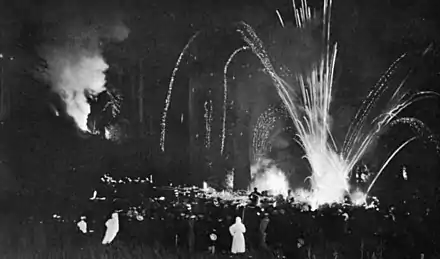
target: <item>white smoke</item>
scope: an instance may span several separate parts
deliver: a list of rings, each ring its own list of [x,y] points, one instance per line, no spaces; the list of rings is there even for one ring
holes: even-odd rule
[[[286,197],[290,188],[290,185],[287,177],[284,172],[275,165],[274,161],[266,158],[259,158],[251,167],[251,173],[252,179],[251,183],[249,187],[251,189],[256,188],[260,191],[267,191],[273,195],[282,195]]]
[[[47,74],[54,91],[62,98],[66,107],[66,111],[75,121],[78,127],[84,131],[89,131],[87,125],[87,119],[91,109],[86,97],[86,93],[95,96],[106,90],[105,85],[106,81],[105,76],[105,72],[109,67],[102,57],[99,53],[93,53],[83,50],[70,51],[65,49],[54,49],[51,55],[46,56],[48,65]]]
[[[68,36],[66,41],[61,44],[47,45],[42,48],[41,55],[47,63],[47,67],[43,72],[44,79],[51,84],[52,90],[60,96],[64,103],[67,114],[73,118],[79,129],[86,132],[90,131],[87,125],[88,116],[92,110],[87,100],[87,97],[94,97],[106,90],[105,86],[106,82],[106,77],[105,73],[109,67],[102,55],[100,40],[106,38],[113,39],[121,41],[128,36],[129,31],[121,22],[114,25],[110,26],[73,26],[67,32]]]

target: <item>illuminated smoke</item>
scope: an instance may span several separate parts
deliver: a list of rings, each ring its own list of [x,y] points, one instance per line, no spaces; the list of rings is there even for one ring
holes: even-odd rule
[[[402,87],[409,77],[409,73],[392,92],[392,97],[388,99],[387,106],[380,115],[375,117],[370,121],[366,120],[372,108],[383,94],[389,87],[388,79],[392,74],[394,69],[402,58],[396,61],[371,91],[363,103],[352,123],[342,150],[339,152],[331,133],[331,118],[329,112],[332,99],[333,77],[336,55],[336,45],[330,47],[330,21],[331,1],[324,0],[323,21],[323,36],[324,48],[319,59],[302,73],[295,71],[296,81],[293,85],[289,84],[277,74],[265,49],[262,42],[251,27],[243,22],[239,23],[237,30],[255,55],[259,58],[267,73],[271,78],[275,87],[289,114],[297,131],[298,143],[303,149],[312,171],[310,178],[311,190],[302,192],[299,197],[304,197],[314,208],[326,203],[343,202],[344,196],[350,192],[350,187],[348,181],[355,166],[372,145],[373,141],[390,126],[400,112],[414,102],[439,95],[430,91],[412,93]],[[306,1],[302,1],[302,6],[298,10],[294,5],[295,17],[298,28],[302,28],[312,21],[312,16]],[[410,138],[396,149],[387,159],[368,188],[366,195],[391,159],[404,147],[417,138]],[[370,130],[365,131],[366,124],[372,126]]]
[[[102,57],[100,53],[94,53],[86,50],[78,49],[59,48],[54,50],[51,54],[46,53],[46,57],[48,68],[47,73],[50,79],[53,89],[62,99],[66,106],[66,111],[75,121],[78,127],[83,131],[89,131],[87,124],[87,119],[91,109],[87,99],[86,95],[97,95],[106,90],[105,85],[106,81],[104,72],[108,69],[108,66]]]
[[[46,66],[43,72],[44,79],[52,86],[52,90],[58,94],[64,102],[66,111],[74,120],[79,129],[86,132],[90,132],[87,123],[91,108],[87,99],[92,98],[105,91],[106,78],[105,73],[109,67],[102,55],[100,47],[100,39],[106,39],[123,40],[128,36],[129,30],[121,23],[117,23],[110,26],[86,26],[76,24],[66,29],[67,36],[67,40],[61,43],[49,44],[42,46],[40,50],[40,55],[46,62]]]
[[[398,65],[405,55],[398,59],[380,79],[367,96],[353,120],[343,145],[340,150],[333,139],[331,128],[330,106],[332,101],[333,87],[333,79],[337,50],[336,44],[330,44],[330,34],[331,0],[324,0],[322,24],[323,28],[322,41],[322,49],[317,59],[309,60],[310,64],[300,68],[287,69],[284,65],[280,74],[293,75],[294,81],[289,83],[276,72],[271,60],[264,47],[262,42],[251,26],[244,22],[237,23],[236,30],[248,46],[235,50],[224,67],[224,86],[222,142],[221,151],[223,152],[226,127],[225,126],[227,95],[227,70],[230,62],[235,55],[242,50],[250,48],[262,64],[266,73],[270,78],[293,123],[296,130],[296,140],[302,148],[311,169],[311,175],[308,179],[311,186],[310,190],[297,190],[297,197],[301,200],[310,204],[314,209],[325,203],[343,202],[345,195],[350,195],[353,201],[360,204],[365,202],[368,192],[388,164],[400,150],[417,138],[410,138],[398,147],[385,161],[366,191],[358,190],[353,191],[348,181],[355,166],[371,147],[374,140],[388,128],[398,123],[408,123],[420,129],[420,124],[413,119],[398,120],[397,114],[416,101],[439,95],[429,91],[413,93],[403,88],[408,78],[410,73],[403,79],[397,87],[391,88],[389,81]],[[287,192],[288,186],[285,174],[262,155],[267,149],[267,136],[274,125],[274,117],[269,114],[257,122],[253,137],[253,151],[257,162],[251,166],[252,186],[263,190],[268,189],[278,192]],[[161,146],[164,151],[166,116],[170,104],[173,82],[180,63],[189,46],[198,34],[195,34],[190,40],[183,50],[173,71],[162,119]],[[305,1],[301,1],[301,7],[297,9],[293,0],[295,21],[298,29],[302,30],[315,20],[310,9]],[[387,105],[379,116],[367,120],[377,102],[384,94],[387,89],[391,90],[392,97],[387,99]],[[438,138],[431,134],[426,138],[435,144],[439,151]]]
[[[233,169],[227,172],[225,179],[225,184],[227,189],[231,191],[232,189],[233,191],[234,185],[234,180],[235,170],[233,167]]]
[[[265,158],[260,158],[251,167],[251,172],[252,178],[251,183],[249,187],[251,189],[256,188],[260,191],[267,191],[273,195],[280,195],[287,196],[288,192],[290,188],[288,180],[284,172],[278,168],[272,160]]]

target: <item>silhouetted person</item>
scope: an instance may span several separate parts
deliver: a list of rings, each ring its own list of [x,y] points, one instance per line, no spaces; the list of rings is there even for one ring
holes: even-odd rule
[[[189,252],[193,252],[194,251],[195,243],[195,230],[194,232],[195,218],[197,218],[193,215],[189,218],[188,223],[188,246]]]
[[[262,193],[259,193],[257,188],[254,188],[254,191],[250,193],[249,198],[251,201],[253,205],[257,205],[259,201],[261,194]]]
[[[260,232],[260,245],[262,248],[267,250],[268,248],[266,240],[267,234],[266,232],[268,225],[270,221],[268,214],[266,213],[263,219],[261,220],[259,228]]]
[[[258,188],[255,187],[252,193],[250,194],[252,195],[261,196],[261,194],[262,193],[258,192]]]
[[[286,199],[288,203],[289,202],[294,202],[294,196],[291,189],[289,189],[287,195]]]
[[[212,233],[209,235],[210,243],[208,250],[209,250],[210,254],[215,254],[216,243],[217,239],[217,234],[215,229],[213,229]]]

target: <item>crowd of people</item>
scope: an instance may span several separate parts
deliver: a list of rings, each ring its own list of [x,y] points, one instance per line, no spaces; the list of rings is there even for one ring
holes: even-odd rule
[[[78,225],[78,235],[79,245],[91,242],[100,242],[107,245],[116,242],[138,243],[184,249],[190,252],[225,253],[239,254],[256,250],[290,258],[302,258],[311,253],[317,256],[332,256],[342,258],[360,258],[367,255],[386,258],[418,258],[422,256],[435,255],[437,251],[435,224],[437,216],[434,212],[428,210],[421,213],[410,214],[409,207],[402,203],[394,206],[384,206],[358,207],[346,204],[335,204],[312,211],[308,205],[296,203],[294,200],[280,196],[272,197],[255,189],[248,197],[241,195],[239,199],[224,199],[207,195],[204,191],[196,188],[174,189],[170,188],[160,194],[172,193],[172,195],[150,197],[140,205],[135,207],[123,202],[112,202],[112,211],[104,218],[98,210],[84,214]],[[112,230],[110,221],[117,217],[117,231]],[[88,222],[88,231],[81,231],[81,222]]]

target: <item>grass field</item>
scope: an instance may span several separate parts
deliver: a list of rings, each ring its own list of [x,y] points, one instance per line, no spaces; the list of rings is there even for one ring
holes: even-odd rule
[[[91,239],[86,243],[78,244],[75,240],[75,235],[67,234],[61,235],[51,228],[44,227],[43,224],[33,225],[28,224],[19,226],[4,228],[1,234],[0,258],[5,259],[77,259],[133,259],[137,258],[160,259],[201,259],[208,258],[212,259],[231,258],[249,258],[260,259],[282,258],[281,256],[277,257],[271,252],[256,251],[247,253],[241,256],[232,256],[227,253],[211,255],[206,252],[189,253],[186,249],[178,250],[180,249],[166,248],[158,243],[150,246],[132,242],[117,240],[109,246],[102,246],[99,239]],[[350,258],[329,249],[326,253],[315,251],[310,246],[303,249],[303,255],[299,258],[310,259],[330,258],[333,259]],[[373,258],[372,253],[361,251],[361,256],[356,258],[369,259],[382,259],[379,250]],[[293,241],[292,245],[296,245]],[[317,243],[315,247],[319,247]]]

